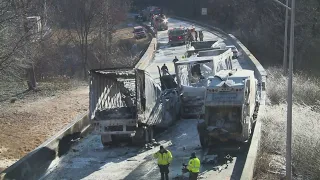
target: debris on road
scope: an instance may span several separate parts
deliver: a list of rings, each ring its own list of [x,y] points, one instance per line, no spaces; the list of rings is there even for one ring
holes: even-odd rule
[[[206,155],[202,163],[205,164],[211,164],[209,163],[217,164],[218,162],[218,155]]]
[[[152,149],[157,146],[160,146],[160,143],[155,141],[155,139],[151,139],[153,140],[149,143],[145,144],[145,149],[149,149],[148,150]]]

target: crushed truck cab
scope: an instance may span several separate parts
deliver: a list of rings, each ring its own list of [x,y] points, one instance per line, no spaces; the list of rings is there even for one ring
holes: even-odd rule
[[[208,78],[205,96],[205,115],[204,122],[200,122],[198,125],[198,131],[202,147],[206,147],[216,140],[222,141],[233,140],[244,142],[248,141],[250,137],[252,128],[255,122],[258,113],[259,103],[257,92],[257,81],[252,70],[222,70],[214,76]]]
[[[232,70],[232,58],[233,54],[231,49],[215,49],[207,50],[202,51],[197,51],[197,54],[194,54],[183,60],[175,62],[175,70],[178,87],[182,104],[182,110],[181,114],[183,118],[204,117],[204,100],[208,77],[212,76],[222,70],[227,69]],[[210,48],[216,41],[209,42],[211,43],[201,42],[197,43],[197,46],[201,48],[206,48],[208,44],[209,44]]]

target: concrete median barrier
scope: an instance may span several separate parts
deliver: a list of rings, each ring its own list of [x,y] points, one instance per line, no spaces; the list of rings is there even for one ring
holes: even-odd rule
[[[246,160],[242,173],[240,180],[249,180],[253,179],[254,172],[257,159],[260,147],[261,133],[262,122],[261,121],[259,117],[255,125],[254,132],[252,137],[250,147],[247,156]],[[260,112],[263,112],[264,110],[264,106],[260,107]]]
[[[144,54],[136,65],[135,68],[138,69],[145,70],[150,63],[154,57],[155,53],[157,49],[157,39],[155,38],[153,38],[150,43],[147,49]]]
[[[1,180],[31,180],[38,179],[44,174],[51,163],[56,157],[64,154],[70,148],[74,141],[84,136],[89,132],[90,128],[90,124],[88,116],[88,112],[84,114],[80,115],[71,123],[54,136],[49,139],[42,144],[34,150],[12,165],[8,168],[1,172],[0,177]]]

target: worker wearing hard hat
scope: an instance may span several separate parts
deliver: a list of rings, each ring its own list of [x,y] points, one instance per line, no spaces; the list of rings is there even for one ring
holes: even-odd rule
[[[166,149],[162,146],[160,146],[160,150],[154,154],[154,157],[158,159],[158,165],[160,170],[161,176],[161,180],[165,180],[163,179],[169,180],[169,166],[172,160],[172,155],[170,151]]]
[[[200,160],[196,157],[196,153],[194,151],[191,155],[187,168],[189,172],[189,180],[197,180],[198,175],[200,171]]]

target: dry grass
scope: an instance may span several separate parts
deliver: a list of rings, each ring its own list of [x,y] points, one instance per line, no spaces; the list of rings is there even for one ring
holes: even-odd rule
[[[320,84],[318,79],[310,77],[302,73],[295,73],[293,77],[293,99],[296,103],[310,105],[319,105],[320,95]],[[278,104],[285,103],[287,95],[287,78],[282,75],[282,69],[275,67],[267,69],[268,76],[267,89],[267,93],[271,102],[273,105]]]
[[[0,81],[0,102],[7,100],[9,100],[13,97],[15,97],[19,99],[24,99],[28,97],[39,98],[41,98],[45,96],[54,96],[57,92],[70,90],[86,84],[84,81],[76,79],[71,79],[67,77],[52,77],[50,78],[42,79],[37,82],[37,86],[40,91],[36,92],[31,91],[27,92],[25,92],[27,90],[27,86],[25,81]]]
[[[310,179],[319,179],[320,175],[320,157],[318,156],[320,144],[320,135],[317,133],[320,128],[320,113],[318,110],[318,102],[320,95],[318,81],[315,79],[309,79],[303,74],[295,74],[294,81],[294,101],[295,103],[293,107],[293,142],[292,146],[293,152],[293,171],[295,178]],[[286,131],[286,106],[285,102],[286,94],[286,80],[281,74],[280,69],[274,68],[268,69],[269,79],[267,92],[271,103],[268,106],[266,112],[262,118],[263,125],[260,157],[259,158],[256,171],[256,179],[279,179],[285,175]]]

